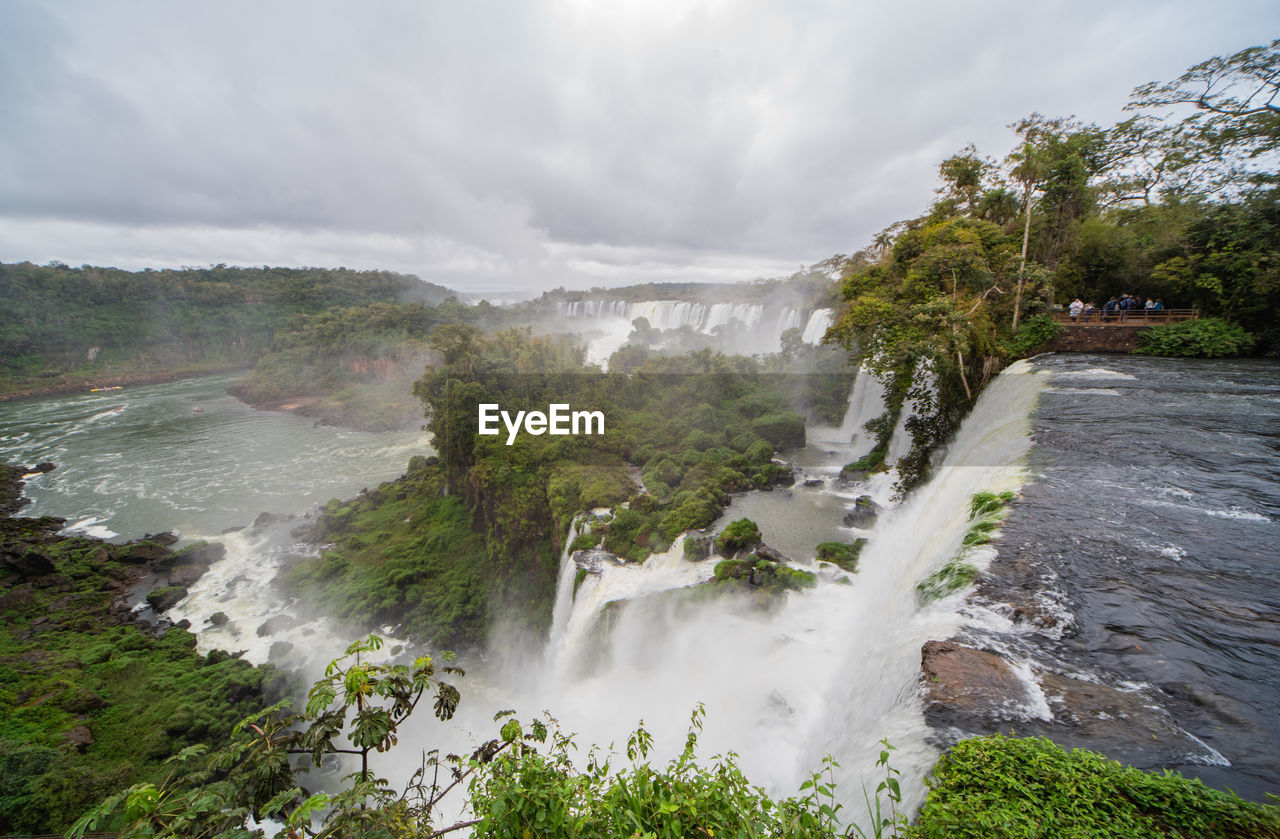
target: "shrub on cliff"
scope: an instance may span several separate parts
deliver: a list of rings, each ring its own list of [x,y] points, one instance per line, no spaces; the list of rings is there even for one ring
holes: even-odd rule
[[[1255,337],[1236,324],[1230,323],[1220,318],[1200,318],[1191,321],[1153,326],[1141,335],[1135,353],[1154,356],[1215,358],[1239,356],[1247,353],[1253,347]]]

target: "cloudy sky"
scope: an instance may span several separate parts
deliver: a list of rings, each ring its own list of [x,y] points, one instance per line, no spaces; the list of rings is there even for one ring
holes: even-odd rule
[[[1271,0],[1131,2],[865,2],[690,0],[404,0],[372,3],[138,0],[0,0],[0,261],[88,263],[132,268],[214,264],[343,266],[402,270],[468,292],[674,280],[738,280],[783,275],[833,254],[853,252],[889,223],[919,214],[932,198],[937,162],[972,141],[986,154],[1002,157],[1014,142],[1007,124],[1034,111],[1110,124],[1138,83],[1175,78],[1192,63],[1270,40],[1280,34],[1280,5]]]

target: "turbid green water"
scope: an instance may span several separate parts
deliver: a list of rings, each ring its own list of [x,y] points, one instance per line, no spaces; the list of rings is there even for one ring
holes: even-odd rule
[[[411,455],[431,453],[427,435],[420,432],[363,432],[316,425],[313,420],[282,413],[255,411],[224,393],[237,376],[230,374],[100,392],[0,404],[0,460],[29,465],[50,460],[59,466],[55,471],[28,479],[26,495],[34,501],[22,514],[66,517],[70,529],[106,538],[136,538],[147,532],[176,530],[185,538],[202,538],[251,523],[260,512],[298,513],[334,497],[345,498],[402,473]]]

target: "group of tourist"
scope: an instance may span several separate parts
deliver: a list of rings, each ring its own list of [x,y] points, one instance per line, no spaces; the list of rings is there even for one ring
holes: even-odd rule
[[[1091,302],[1085,303],[1077,296],[1068,307],[1069,314],[1073,322],[1086,321],[1100,319],[1104,321],[1121,320],[1135,310],[1141,311],[1145,314],[1152,311],[1162,311],[1164,307],[1162,300],[1148,297],[1144,304],[1137,296],[1125,293],[1118,299],[1113,296],[1099,308]]]

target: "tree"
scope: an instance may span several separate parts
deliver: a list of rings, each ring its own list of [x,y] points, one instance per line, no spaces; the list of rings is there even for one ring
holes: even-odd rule
[[[970,143],[959,152],[944,160],[939,167],[939,174],[943,181],[943,187],[938,190],[946,199],[950,199],[961,205],[968,214],[974,215],[978,207],[983,185],[987,174],[994,166],[991,162],[981,157],[974,145]]]
[[[1171,136],[1180,143],[1194,145],[1197,154],[1185,156],[1184,164],[1213,162],[1216,174],[1209,186],[1213,191],[1234,189],[1250,184],[1276,182],[1276,155],[1280,145],[1280,38],[1267,45],[1252,46],[1225,58],[1217,56],[1195,65],[1173,82],[1151,82],[1136,88],[1126,109],[1147,113],[1166,121],[1179,106],[1191,106],[1195,110],[1178,124]]]
[[[324,836],[391,835],[390,829],[412,827],[414,836],[432,836],[469,826],[465,823],[431,831],[437,805],[445,794],[509,744],[492,741],[480,747],[466,766],[456,758],[440,784],[438,755],[432,755],[402,794],[369,771],[369,755],[391,749],[397,742],[399,728],[427,695],[432,697],[435,717],[445,721],[452,717],[460,698],[456,687],[440,678],[430,656],[421,656],[410,665],[370,663],[367,659],[383,645],[376,634],[350,645],[344,657],[331,663],[309,692],[304,712],[286,714],[283,702],[246,719],[236,727],[231,742],[212,752],[204,745],[190,747],[171,759],[173,771],[162,784],[141,783],[114,795],[76,821],[68,835],[75,838],[100,829],[111,829],[123,837],[170,839],[204,835],[262,837],[262,831],[248,826],[265,818],[282,819],[294,835]],[[359,771],[347,776],[349,786],[337,793],[310,793],[297,778],[308,768],[293,761],[305,755],[317,769],[346,757],[358,759]],[[459,669],[445,665],[438,673],[462,675]],[[321,828],[312,829],[313,817],[324,811]]]

